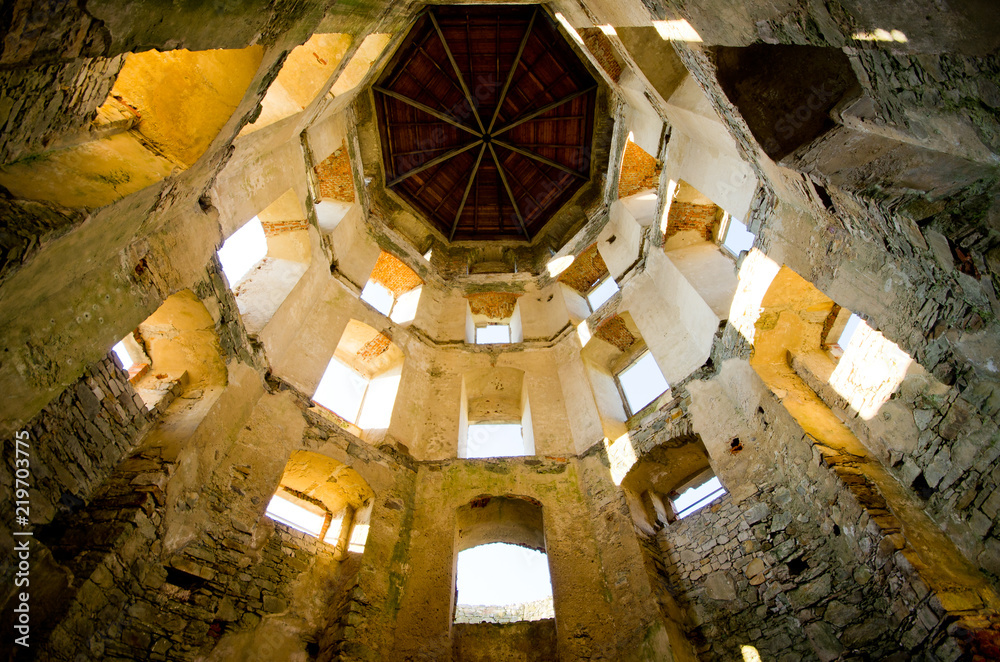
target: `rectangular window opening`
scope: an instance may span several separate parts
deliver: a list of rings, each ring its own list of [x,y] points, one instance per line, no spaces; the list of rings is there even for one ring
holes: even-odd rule
[[[630,412],[636,414],[667,390],[669,386],[651,353],[647,350],[635,361],[622,371],[618,373],[617,378],[627,402]]]
[[[389,317],[395,302],[395,295],[381,284],[374,280],[369,280],[363,289],[360,296],[361,300],[367,303],[385,316]]]
[[[619,291],[616,281],[609,276],[602,281],[591,290],[587,295],[587,300],[592,311],[596,311]]]
[[[750,250],[755,240],[755,235],[748,231],[747,226],[737,219],[727,215],[728,222],[725,237],[722,245],[732,254],[738,256],[741,252]]]
[[[356,425],[370,381],[337,358],[333,357],[322,377],[313,398],[315,402],[325,407],[349,422]]]
[[[476,327],[476,344],[509,344],[511,340],[510,326],[507,324],[492,324],[483,326]]]
[[[514,457],[526,455],[522,426],[520,423],[475,423],[468,426],[468,435],[466,458]]]
[[[275,494],[268,505],[265,512],[271,519],[318,538],[322,530],[325,516],[313,512]]]
[[[259,219],[255,216],[230,236],[223,244],[217,253],[225,276],[229,283],[231,289],[236,287],[239,283],[255,265],[266,257],[268,248],[264,231]]]
[[[684,490],[676,497],[672,498],[671,502],[678,518],[681,519],[693,513],[726,494],[726,491],[716,475],[712,475],[707,480]]]

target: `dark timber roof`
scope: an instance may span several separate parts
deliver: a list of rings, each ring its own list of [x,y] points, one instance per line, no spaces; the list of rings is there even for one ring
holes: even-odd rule
[[[544,10],[535,6],[435,6],[420,15],[374,89],[387,186],[417,209],[450,240],[531,239],[589,178],[597,85]]]

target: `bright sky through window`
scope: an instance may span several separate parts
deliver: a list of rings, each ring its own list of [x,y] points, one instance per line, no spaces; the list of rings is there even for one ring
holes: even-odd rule
[[[263,229],[258,218],[255,216],[226,240],[218,252],[223,271],[231,287],[235,287],[254,265],[265,257],[267,253],[267,244]]]
[[[319,514],[314,513],[275,494],[268,505],[265,513],[274,520],[314,536],[319,536],[325,517]]]
[[[683,518],[715,500],[726,493],[717,476],[713,475],[711,479],[702,484],[688,489],[681,493],[677,498],[672,500],[673,506],[679,518]]]
[[[522,434],[522,426],[516,423],[508,424],[496,424],[481,423],[468,425],[467,458],[512,457],[525,455],[524,440]]]
[[[737,219],[730,217],[725,239],[723,245],[736,255],[745,250],[749,250],[752,246],[755,238],[753,234],[748,231],[746,225]]]
[[[501,543],[491,543],[461,551],[458,555],[457,573],[458,605],[510,605],[536,601],[551,596],[552,591],[547,558],[544,553],[516,545]]]
[[[476,344],[487,344],[510,343],[510,325],[487,325],[485,326],[476,328]]]
[[[361,299],[369,304],[384,315],[389,316],[395,300],[393,293],[379,283],[373,280],[369,280],[361,294]]]
[[[632,413],[637,413],[661,394],[668,389],[668,384],[659,369],[652,355],[647,350],[640,359],[618,374],[618,378],[627,400]]]
[[[853,313],[852,313],[839,338],[838,337],[837,345],[846,350],[849,343],[855,332],[856,332],[862,321],[860,317]]]
[[[114,353],[117,355],[123,367],[126,371],[130,369],[134,363],[125,346],[123,341],[119,341],[113,348]]]
[[[612,278],[608,277],[603,281],[588,294],[587,298],[592,310],[595,311],[615,294],[619,291],[616,281]]]
[[[334,356],[330,362],[321,380],[313,397],[314,401],[328,408],[346,420],[352,423],[356,422],[369,381]]]

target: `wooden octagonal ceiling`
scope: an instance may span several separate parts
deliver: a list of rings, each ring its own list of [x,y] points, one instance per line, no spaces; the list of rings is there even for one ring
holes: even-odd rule
[[[597,85],[544,10],[536,6],[433,6],[420,15],[374,89],[387,186],[421,212],[449,240],[531,239],[589,178]]]

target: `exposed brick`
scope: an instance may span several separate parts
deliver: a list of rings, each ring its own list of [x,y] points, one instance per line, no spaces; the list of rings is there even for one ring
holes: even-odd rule
[[[383,334],[379,333],[366,343],[359,349],[357,354],[358,358],[366,361],[370,361],[376,358],[388,350],[391,344],[391,340]]]
[[[404,263],[394,256],[383,251],[380,255],[371,273],[370,278],[390,291],[397,297],[423,284],[422,279]]]
[[[620,316],[616,315],[604,321],[595,331],[593,335],[611,344],[620,350],[624,352],[638,340],[629,330],[623,319]]]
[[[582,294],[589,292],[596,284],[609,275],[609,271],[595,244],[580,253],[570,267],[561,275],[560,280]]]
[[[321,198],[351,203],[355,201],[355,194],[352,171],[345,143],[325,160],[314,167],[319,183],[319,191]]]
[[[294,220],[271,222],[261,220],[261,224],[266,238],[287,232],[306,230],[308,227],[308,220]]]
[[[467,296],[472,314],[485,316],[493,320],[509,320],[513,314],[519,294],[498,292],[472,294]]]
[[[627,144],[623,159],[619,181],[619,198],[627,197],[644,190],[657,189],[661,170],[655,159],[630,140]]]
[[[600,28],[587,28],[578,30],[587,48],[612,80],[618,82],[622,72],[622,66],[615,53],[613,44]]]
[[[713,229],[716,219],[718,207],[714,205],[703,205],[674,201],[670,207],[667,226],[665,233],[666,240],[682,231],[694,231],[707,241],[713,241]]]

